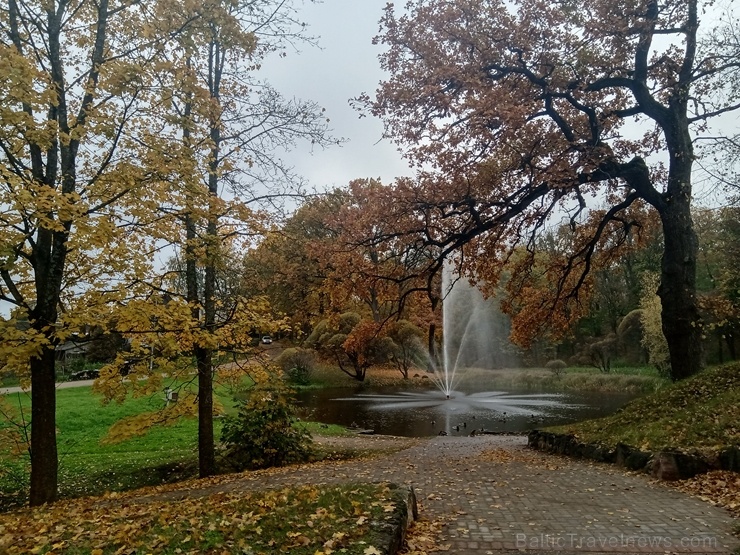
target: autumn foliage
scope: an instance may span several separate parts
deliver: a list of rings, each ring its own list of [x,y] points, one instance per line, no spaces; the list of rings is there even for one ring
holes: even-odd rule
[[[694,158],[692,132],[703,130],[711,120],[740,107],[739,90],[730,84],[739,66],[737,36],[704,28],[699,16],[706,3],[694,0],[619,2],[468,1],[418,0],[409,2],[404,10],[388,5],[377,41],[387,46],[380,63],[391,76],[380,85],[375,98],[361,97],[360,104],[385,121],[386,134],[398,142],[419,171],[415,178],[398,180],[386,191],[395,201],[382,217],[381,234],[390,245],[403,240],[418,250],[433,249],[433,258],[453,261],[462,273],[495,289],[503,280],[518,300],[509,308],[516,317],[513,336],[525,342],[548,324],[558,334],[581,316],[592,285],[591,270],[605,264],[652,220],[659,221],[665,238],[661,272],[662,328],[669,344],[672,379],[684,378],[701,368],[700,315],[696,297],[697,240],[691,217],[691,171]],[[542,235],[560,223],[572,228],[571,240],[557,256],[540,257]],[[663,153],[671,160],[665,165],[657,155]]]

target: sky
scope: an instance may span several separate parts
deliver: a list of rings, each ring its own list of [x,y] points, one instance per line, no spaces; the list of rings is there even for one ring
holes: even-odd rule
[[[396,177],[413,174],[391,141],[382,139],[382,122],[371,116],[360,118],[358,112],[350,106],[349,100],[364,92],[373,97],[378,84],[385,76],[379,65],[378,55],[383,47],[372,45],[372,40],[379,30],[379,21],[389,0],[322,0],[317,4],[304,0],[297,0],[295,4],[299,11],[299,18],[308,24],[308,34],[318,38],[318,47],[302,44],[300,53],[290,51],[286,58],[269,58],[263,66],[263,76],[286,97],[314,101],[325,108],[334,136],[346,138],[344,146],[311,150],[309,145],[300,145],[284,158],[314,187],[320,190],[343,187],[356,178],[379,177],[385,183],[389,183]],[[709,185],[706,174],[696,165],[695,191],[698,203],[711,205],[724,200],[724,193]],[[737,130],[737,115],[719,121]]]
[[[318,47],[303,44],[299,53],[289,51],[285,58],[274,57],[266,60],[262,71],[264,78],[286,97],[314,101],[325,108],[334,136],[346,138],[345,144],[322,150],[300,145],[284,158],[313,186],[320,190],[346,186],[354,178],[380,178],[387,184],[396,177],[411,174],[406,163],[391,142],[382,139],[383,126],[379,119],[368,117],[360,118],[358,112],[350,106],[349,100],[365,92],[373,96],[378,84],[384,77],[377,56],[382,47],[372,45],[372,38],[378,34],[380,17],[388,0],[324,0],[319,5],[308,2],[298,3],[300,19],[308,24],[308,34],[318,38]]]

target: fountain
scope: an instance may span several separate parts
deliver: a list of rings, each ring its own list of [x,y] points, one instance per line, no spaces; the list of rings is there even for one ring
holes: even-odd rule
[[[629,397],[615,396],[594,398],[586,394],[569,394],[533,392],[524,388],[512,391],[481,391],[470,384],[464,384],[461,379],[467,369],[517,368],[518,364],[512,348],[508,341],[509,322],[499,311],[495,300],[487,299],[466,279],[456,277],[450,264],[443,269],[443,354],[441,367],[426,375],[436,385],[436,389],[423,391],[404,391],[381,389],[375,391],[358,393],[350,397],[329,397],[334,401],[353,402],[351,411],[345,404],[319,402],[312,406],[317,415],[329,422],[343,423],[356,420],[366,429],[374,429],[376,433],[403,435],[470,435],[475,430],[518,432],[541,426],[543,422],[558,424],[610,414],[626,401]]]
[[[442,368],[435,367],[431,379],[448,400],[452,396],[465,367],[489,368],[518,366],[515,357],[510,355],[512,349],[507,339],[510,331],[508,319],[502,315],[493,299],[485,299],[480,291],[467,280],[458,276],[452,263],[448,263],[443,267],[442,278],[443,310],[443,331]]]

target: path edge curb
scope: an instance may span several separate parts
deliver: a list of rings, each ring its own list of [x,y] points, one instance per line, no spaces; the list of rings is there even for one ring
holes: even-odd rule
[[[395,555],[403,546],[407,531],[411,524],[418,519],[418,506],[415,492],[412,486],[401,486],[392,482],[389,486],[395,507],[390,517],[382,521],[372,521],[371,526],[372,531],[380,540],[379,550],[384,555]]]
[[[709,458],[698,452],[686,452],[676,449],[669,449],[658,451],[645,451],[619,442],[615,448],[580,442],[574,435],[533,430],[528,433],[528,447],[534,450],[612,464],[635,471],[644,471],[661,480],[676,480],[689,478],[714,470],[740,471],[740,446],[729,446],[718,452],[716,456]]]

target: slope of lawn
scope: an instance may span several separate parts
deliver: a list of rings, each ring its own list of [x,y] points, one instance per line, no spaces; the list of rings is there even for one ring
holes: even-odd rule
[[[102,405],[100,397],[94,394],[89,386],[57,389],[57,430],[59,461],[59,494],[61,498],[100,494],[110,491],[120,491],[177,481],[197,475],[197,422],[195,418],[182,418],[173,425],[153,427],[144,435],[116,443],[105,441],[111,426],[123,418],[164,408],[165,401],[163,392],[140,398],[128,398],[125,402]],[[0,445],[0,511],[26,502],[29,468],[27,454],[10,453],[5,445]],[[30,399],[27,393],[5,395],[5,405],[13,408],[17,418],[21,406],[27,420],[30,415]],[[214,398],[228,413],[235,412],[231,388],[217,385]],[[310,432],[325,435],[341,433],[337,428],[305,423]],[[220,439],[221,419],[215,420],[215,437]]]
[[[665,448],[694,449],[709,451],[726,446],[740,444],[740,362],[708,369],[688,379],[666,386],[655,393],[634,400],[612,416],[549,429],[559,433],[572,433],[585,442],[614,446],[620,442],[647,450],[657,450]]]
[[[59,496],[77,496],[131,488],[175,479],[193,465],[196,457],[197,423],[194,418],[182,419],[172,426],[154,428],[144,435],[119,443],[103,442],[111,426],[122,418],[163,408],[166,402],[162,393],[145,397],[129,399],[120,404],[114,402],[104,406],[99,397],[93,394],[89,386],[57,390],[57,430],[59,461]],[[27,457],[0,452],[3,464],[0,473],[0,505],[6,504],[14,484],[18,488],[20,479],[26,482],[28,469]],[[30,413],[30,400],[28,394],[7,395],[5,401],[16,409],[16,414],[22,406],[27,418]],[[218,390],[216,396],[226,408],[233,404],[226,390]]]

